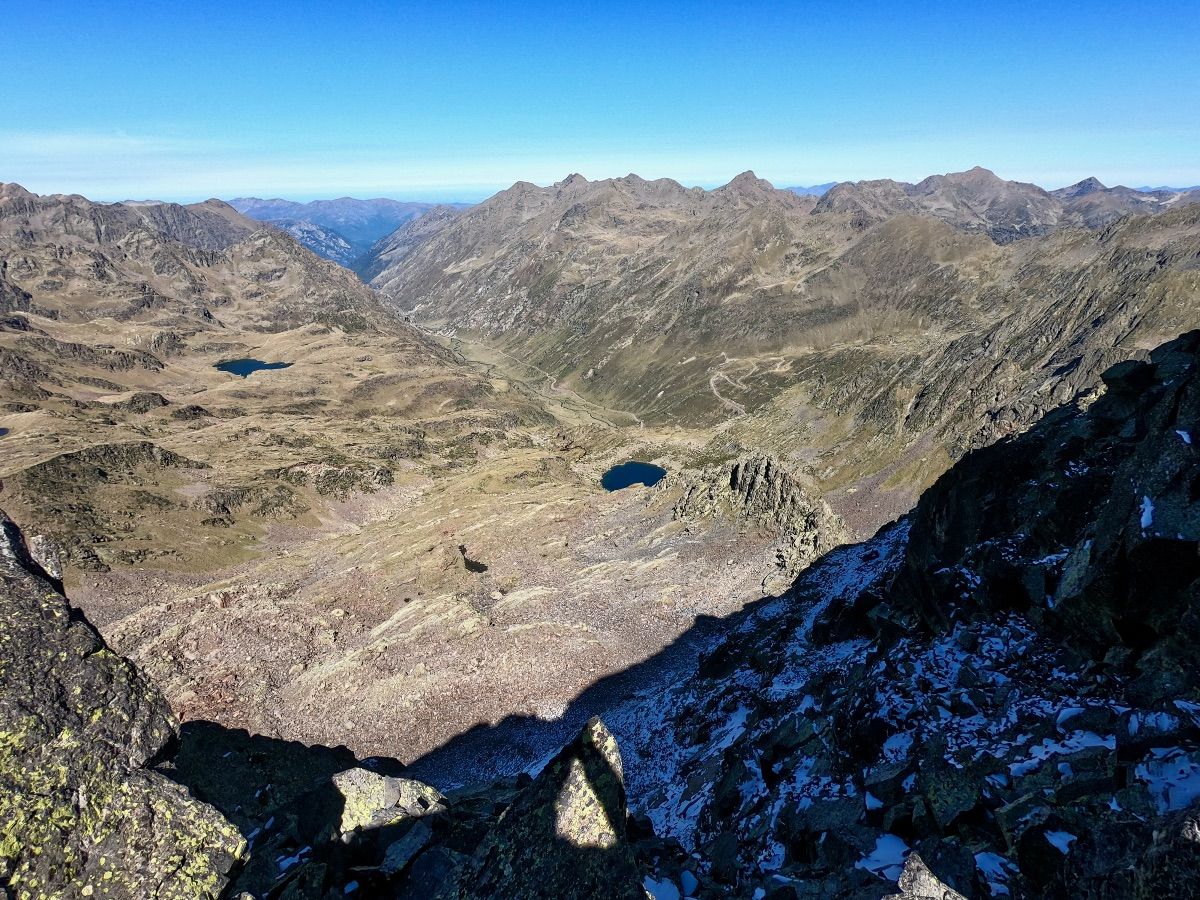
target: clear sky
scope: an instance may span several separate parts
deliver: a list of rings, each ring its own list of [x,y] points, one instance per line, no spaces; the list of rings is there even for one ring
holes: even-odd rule
[[[779,186],[878,177],[909,180],[983,164],[1002,176],[1056,187],[1092,174],[1109,184],[1200,184],[1200,2],[881,3],[495,2],[324,2],[254,0],[136,3],[83,0],[7,0],[0,8],[0,181],[17,181],[38,192],[79,192],[97,199],[283,196],[304,199],[344,195],[474,200],[520,179],[546,184],[578,171],[591,179],[636,173],[710,187],[750,168]]]

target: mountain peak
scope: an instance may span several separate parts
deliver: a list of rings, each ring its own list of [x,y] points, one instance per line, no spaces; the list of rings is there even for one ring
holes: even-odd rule
[[[757,184],[760,180],[752,170],[746,170],[738,175],[728,183],[731,186],[737,186],[751,184]]]
[[[0,199],[30,199],[35,198],[39,195],[34,194],[15,182],[11,183],[6,183],[0,182]]]
[[[973,182],[977,183],[988,182],[997,182],[1003,180],[991,170],[980,166],[975,166],[966,171],[958,173],[950,173],[945,176],[947,180],[965,182]]]
[[[746,170],[738,175],[718,190],[734,193],[743,194],[760,194],[766,191],[774,191],[774,186],[769,182],[760,178],[751,170]]]
[[[1072,185],[1053,192],[1055,194],[1059,196],[1074,199],[1094,193],[1109,190],[1106,186],[1095,177],[1088,177]]]

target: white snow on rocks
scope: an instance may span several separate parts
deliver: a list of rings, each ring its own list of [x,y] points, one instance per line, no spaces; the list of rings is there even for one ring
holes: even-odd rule
[[[1009,879],[1018,872],[1017,866],[1010,860],[996,853],[984,852],[975,855],[975,863],[977,869],[983,877],[993,897],[1012,895],[1008,883]]]
[[[1053,756],[1069,754],[1092,747],[1101,747],[1111,750],[1116,750],[1116,737],[1111,735],[1104,737],[1088,731],[1075,731],[1060,740],[1049,738],[1030,748],[1029,755],[1025,760],[1012,763],[1008,767],[1012,776],[1019,777],[1034,771]]]
[[[681,900],[681,894],[679,889],[670,879],[657,880],[647,875],[643,882],[643,886],[653,900]]]
[[[1160,814],[1183,809],[1200,799],[1200,753],[1190,753],[1178,747],[1152,749],[1150,758],[1135,768],[1135,777],[1146,783]]]
[[[868,854],[855,863],[855,868],[864,869],[892,881],[896,881],[903,870],[904,861],[910,849],[903,839],[894,834],[884,833],[877,838],[875,848]]]
[[[1044,833],[1048,842],[1063,854],[1066,855],[1070,853],[1071,843],[1077,840],[1077,836],[1065,831],[1057,830],[1051,830]]]

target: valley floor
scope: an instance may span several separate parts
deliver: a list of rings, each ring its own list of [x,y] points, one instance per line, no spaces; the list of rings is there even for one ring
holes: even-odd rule
[[[599,681],[645,661],[694,631],[698,620],[728,616],[762,595],[763,574],[775,571],[775,535],[756,526],[676,520],[670,492],[636,487],[608,494],[598,488],[601,459],[570,463],[548,448],[499,448],[485,452],[476,463],[437,477],[400,475],[395,485],[330,506],[317,525],[272,525],[252,560],[201,574],[141,568],[86,574],[71,594],[117,650],[130,656],[161,685],[181,719],[206,719],[276,737],[349,747],[360,755],[387,755],[411,761],[478,727],[503,723],[515,737],[528,721],[561,723],[518,757],[498,746],[490,749],[510,767],[544,751],[575,726],[580,710],[563,719],[573,700]],[[454,779],[465,779],[461,752],[454,754]],[[479,774],[491,774],[487,761],[477,761]]]

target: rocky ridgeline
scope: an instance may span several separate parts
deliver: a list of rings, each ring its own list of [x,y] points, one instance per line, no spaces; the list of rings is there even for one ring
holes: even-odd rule
[[[651,695],[609,720],[625,746],[634,811],[649,815],[661,839],[678,841],[688,867],[718,893],[778,897],[879,897],[915,852],[941,883],[967,897],[1190,897],[1200,871],[1200,681],[1196,674],[1200,517],[1200,331],[1153,351],[1148,361],[1122,364],[1104,373],[1105,393],[1087,408],[1064,407],[1026,434],[969,455],[929,490],[914,512],[864,544],[833,551],[802,575],[791,600],[766,605],[703,660],[694,680]],[[682,871],[661,870],[654,875],[682,885]]]
[[[690,475],[678,476],[672,479],[681,492],[674,508],[676,518],[721,517],[736,521],[756,523],[781,532],[780,564],[784,574],[791,578],[816,559],[846,540],[847,535],[843,524],[822,499],[814,486],[784,466],[775,457],[761,454],[749,454],[729,464],[708,470],[698,476]],[[668,483],[664,489],[674,486]]]

